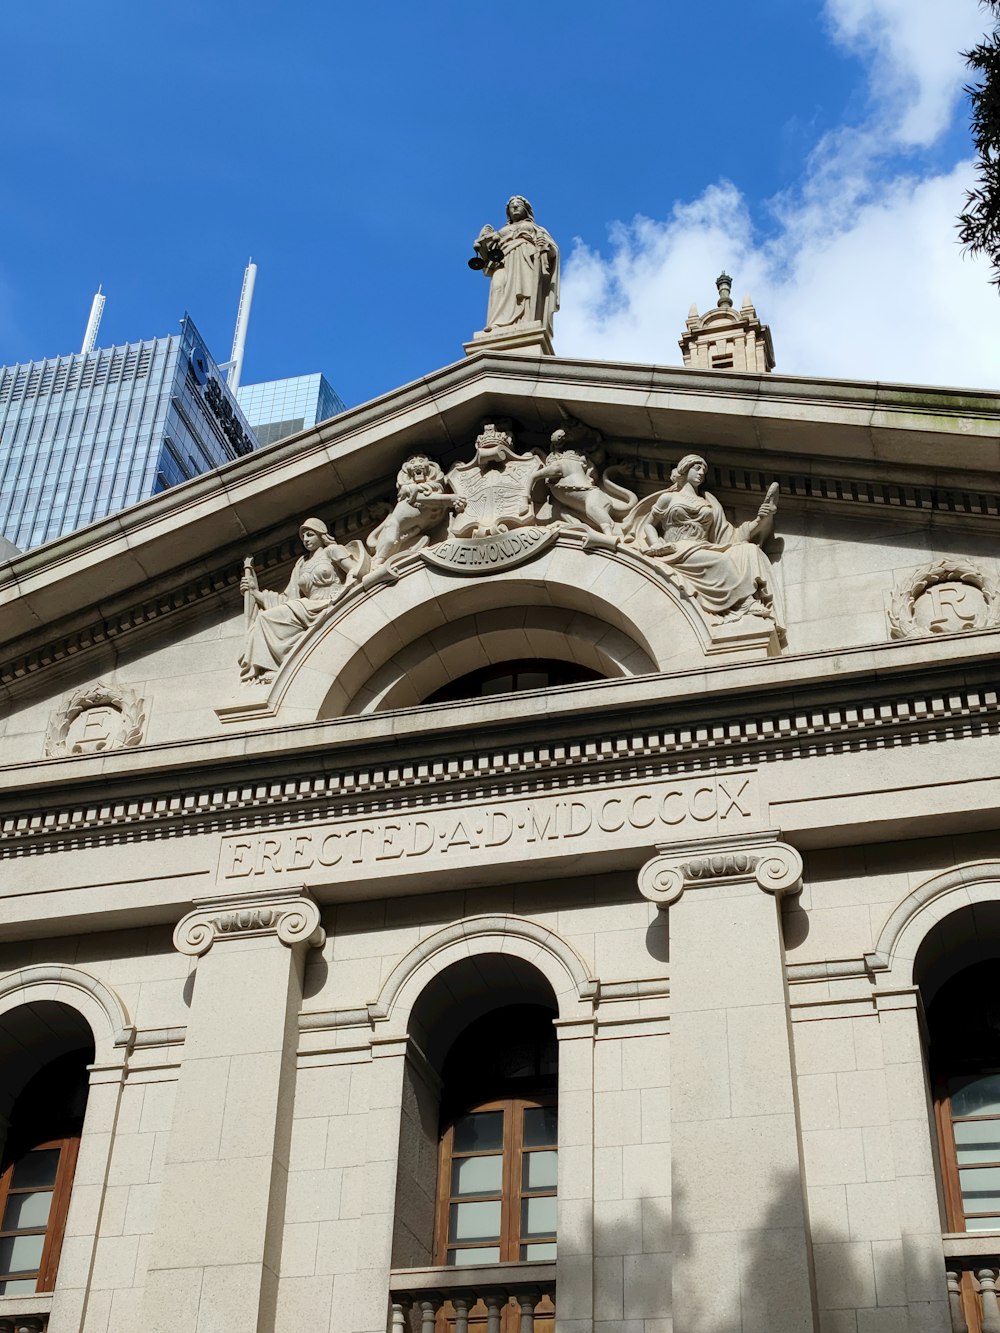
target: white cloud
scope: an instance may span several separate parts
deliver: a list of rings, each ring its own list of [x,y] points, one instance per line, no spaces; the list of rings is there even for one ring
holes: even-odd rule
[[[826,9],[835,39],[871,62],[871,90],[883,124],[899,144],[926,145],[934,141],[947,127],[964,80],[965,66],[960,53],[975,44],[981,36],[987,18],[976,0],[827,0]]]
[[[565,355],[679,364],[678,340],[692,299],[703,309],[714,302],[713,280],[723,266],[735,276],[735,299],[749,291],[761,317],[772,326],[779,372],[1000,388],[1000,309],[986,262],[965,259],[957,243],[955,220],[973,176],[970,161],[941,171],[919,170],[915,152],[906,171],[885,168],[888,146],[930,142],[945,129],[964,76],[957,48],[975,41],[982,15],[974,0],[845,0],[828,0],[837,37],[869,55],[876,100],[868,122],[829,133],[815,148],[799,187],[768,205],[769,234],[762,239],[742,193],[732,182],[713,183],[698,199],[676,205],[669,220],[637,219],[612,225],[607,256],[578,240],[566,263],[556,347]]]
[[[578,242],[566,265],[556,347],[562,355],[680,364],[677,342],[692,297],[702,311],[714,302],[713,280],[723,266],[735,277],[734,298],[750,292],[761,318],[772,326],[778,370],[786,373],[1000,388],[1000,310],[986,263],[964,258],[956,241],[954,217],[972,172],[967,162],[948,173],[924,179],[898,178],[843,217],[834,198],[811,201],[783,212],[781,233],[771,241],[759,243],[740,192],[730,183],[712,186],[698,200],[678,208],[666,224],[638,218],[630,227],[616,223],[607,260]]]

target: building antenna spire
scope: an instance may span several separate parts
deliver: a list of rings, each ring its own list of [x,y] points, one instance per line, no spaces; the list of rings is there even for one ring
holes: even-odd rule
[[[235,393],[239,386],[244,357],[247,331],[257,269],[251,257],[245,270],[227,378],[228,387]]]
[[[93,299],[81,349],[81,354],[87,354],[94,349],[106,299],[102,292],[102,284],[99,284],[98,290]]]

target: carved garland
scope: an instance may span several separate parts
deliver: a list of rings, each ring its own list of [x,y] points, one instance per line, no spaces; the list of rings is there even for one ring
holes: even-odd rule
[[[985,629],[1000,626],[1000,586],[978,566],[960,558],[946,557],[921,568],[898,586],[894,591],[888,617],[892,639],[903,639],[927,635],[929,631],[918,625],[915,614],[917,601],[934,586],[947,582],[961,582],[977,589],[985,600],[985,609],[977,615],[970,629]]]
[[[141,744],[146,717],[144,700],[127,687],[100,681],[76,692],[51,717],[45,741],[44,756],[48,758],[62,756],[68,753],[83,753],[78,747],[68,748],[68,736],[73,723],[85,712],[93,708],[110,707],[122,715],[122,737],[107,748],[133,748]]]

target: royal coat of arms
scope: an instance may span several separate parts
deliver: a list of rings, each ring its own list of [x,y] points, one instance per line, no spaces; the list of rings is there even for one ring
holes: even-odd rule
[[[486,423],[476,441],[476,454],[473,462],[455,465],[447,475],[447,481],[454,492],[466,501],[465,509],[452,515],[449,534],[454,537],[484,537],[499,534],[534,522],[537,517],[531,492],[544,461],[536,454],[517,455],[513,447],[513,435],[506,422]]]

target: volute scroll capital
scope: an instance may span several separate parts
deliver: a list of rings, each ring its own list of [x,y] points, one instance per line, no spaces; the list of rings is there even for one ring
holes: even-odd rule
[[[686,889],[728,884],[755,883],[763,891],[776,896],[801,890],[803,868],[801,856],[796,849],[780,840],[780,833],[772,830],[755,836],[740,835],[736,837],[661,846],[657,855],[640,868],[638,881],[641,894],[662,909],[678,901]]]
[[[179,952],[196,957],[205,954],[219,940],[258,937],[274,934],[284,946],[322,947],[326,937],[321,921],[319,908],[303,887],[284,890],[267,890],[235,896],[219,896],[195,900],[195,908],[180,921],[174,931],[173,942]]]

